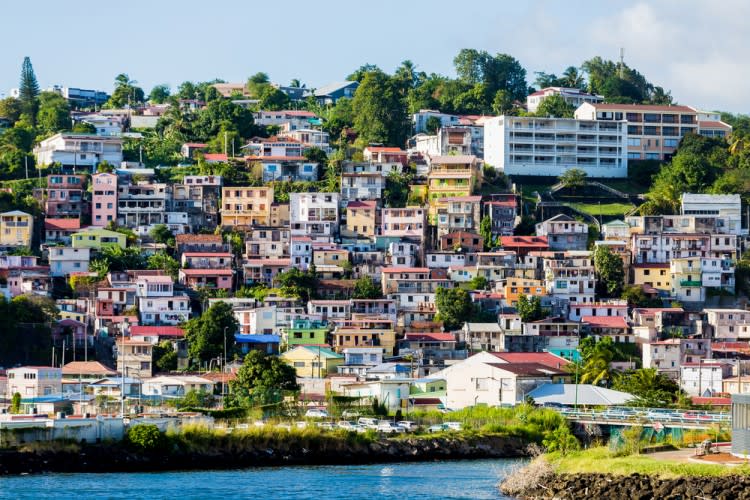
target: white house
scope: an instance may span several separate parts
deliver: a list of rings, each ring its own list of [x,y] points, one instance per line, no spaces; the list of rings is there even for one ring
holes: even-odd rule
[[[565,102],[576,108],[585,102],[592,103],[596,103],[603,102],[604,97],[600,95],[591,94],[577,88],[557,87],[548,87],[529,94],[526,99],[527,109],[530,113],[535,113],[542,102],[548,97],[555,95],[561,96]]]
[[[342,386],[344,395],[352,397],[370,398],[371,399],[377,398],[380,403],[384,404],[391,410],[395,410],[403,407],[403,401],[408,400],[410,389],[410,380],[406,379],[381,379],[376,381],[370,381],[351,383]]]
[[[11,399],[14,393],[18,393],[24,398],[31,398],[62,393],[62,368],[35,366],[24,366],[7,370],[7,399]]]
[[[48,258],[50,266],[50,275],[54,277],[63,277],[75,273],[88,272],[90,259],[90,248],[83,248],[63,247],[58,246],[54,247],[50,247],[48,253]]]
[[[681,214],[686,215],[695,215],[699,216],[712,215],[728,219],[728,224],[724,232],[738,235],[743,234],[747,234],[747,229],[743,230],[741,222],[742,216],[740,194],[703,194],[683,193],[681,201]]]
[[[158,325],[174,326],[187,321],[190,316],[190,298],[184,294],[175,295],[174,290],[174,282],[170,276],[141,276],[136,281],[136,294],[138,298],[138,305],[141,316],[141,325]]]
[[[731,361],[709,360],[700,360],[699,362],[691,363],[685,363],[680,366],[680,387],[687,393],[692,396],[706,396],[710,397],[717,393],[723,392],[723,379],[731,375],[733,363]]]
[[[70,167],[88,167],[92,169],[104,160],[117,167],[122,161],[122,138],[113,136],[100,136],[89,134],[59,133],[43,140],[34,149],[37,165],[46,166],[57,163]]]
[[[503,404],[515,404],[524,400],[525,396],[534,389],[546,383],[557,382],[569,376],[567,372],[538,363],[527,363],[505,362],[491,353],[481,352],[433,374],[432,377],[446,379],[446,406],[452,409],[459,409],[480,404],[495,406]]]
[[[339,205],[340,195],[336,193],[290,193],[290,220],[292,236],[322,236],[330,239],[338,234],[339,224]]]
[[[484,162],[509,175],[559,176],[567,170],[574,168],[582,170],[592,177],[627,177],[627,123],[623,121],[601,121],[554,118],[500,116],[486,120],[484,124]]]
[[[144,396],[182,397],[190,391],[212,393],[214,386],[214,381],[197,376],[187,375],[185,376],[159,376],[143,380],[142,387],[142,392]]]

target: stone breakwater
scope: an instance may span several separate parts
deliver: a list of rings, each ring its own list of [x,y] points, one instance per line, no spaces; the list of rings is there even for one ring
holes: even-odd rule
[[[606,474],[587,474],[555,474],[547,476],[543,480],[513,493],[518,499],[555,499],[559,500],[576,499],[639,500],[671,500],[694,499],[737,500],[750,499],[750,477],[741,476],[661,478],[636,474],[625,476]]]
[[[525,456],[528,442],[520,438],[500,436],[458,437],[415,437],[392,439],[385,438],[371,442],[340,439],[326,439],[302,444],[293,439],[270,442],[226,439],[194,446],[170,445],[159,451],[146,453],[135,452],[122,443],[80,445],[71,449],[48,450],[42,449],[0,450],[0,475],[52,472],[128,472],[202,469],[225,469],[264,466],[314,465],[333,465],[464,459],[508,458]]]

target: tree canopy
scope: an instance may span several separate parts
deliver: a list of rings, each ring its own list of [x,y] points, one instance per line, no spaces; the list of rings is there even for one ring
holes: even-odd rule
[[[462,327],[464,323],[470,319],[475,310],[471,297],[467,291],[463,289],[457,288],[451,289],[441,287],[437,289],[435,300],[437,311],[436,319],[443,322],[446,330],[454,330]]]
[[[624,276],[623,261],[621,257],[613,253],[608,246],[601,245],[595,248],[593,255],[598,288],[598,292],[607,297],[620,296],[624,282]]]
[[[210,307],[200,316],[191,319],[186,322],[184,327],[186,340],[188,341],[188,352],[192,362],[204,363],[223,355],[225,334],[226,332],[228,346],[233,344],[232,339],[239,327],[237,320],[233,313],[231,305],[225,302],[217,302]]]
[[[256,403],[261,404],[280,401],[282,391],[295,391],[299,389],[296,379],[296,373],[295,369],[276,356],[268,356],[259,351],[254,350],[246,355],[242,365],[238,370],[235,380],[229,382],[234,401],[241,404]]]

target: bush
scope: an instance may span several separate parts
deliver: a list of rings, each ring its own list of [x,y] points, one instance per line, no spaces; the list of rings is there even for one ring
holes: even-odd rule
[[[562,455],[566,455],[572,451],[576,451],[580,449],[580,445],[577,439],[571,432],[567,423],[563,423],[556,428],[555,430],[546,432],[543,444],[548,452],[558,452]]]
[[[128,429],[126,436],[126,440],[127,444],[137,451],[144,452],[151,452],[161,449],[166,443],[166,439],[165,434],[160,431],[156,425],[150,424],[138,424]]]

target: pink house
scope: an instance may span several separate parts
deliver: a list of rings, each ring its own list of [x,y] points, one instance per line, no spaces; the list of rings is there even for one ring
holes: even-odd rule
[[[92,175],[92,225],[102,227],[108,225],[109,222],[117,220],[117,175],[113,173],[98,173]]]

